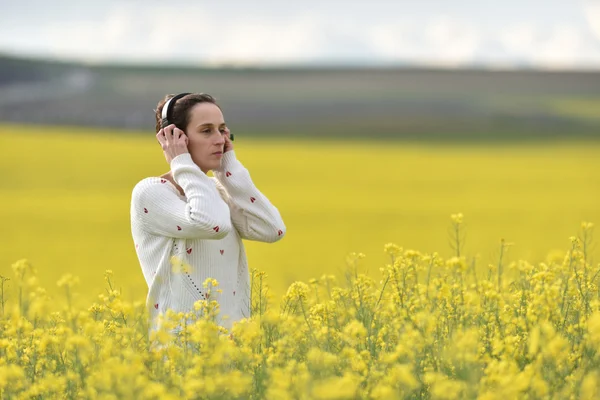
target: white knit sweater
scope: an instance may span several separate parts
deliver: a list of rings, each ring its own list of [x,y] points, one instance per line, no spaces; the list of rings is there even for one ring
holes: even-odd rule
[[[144,277],[149,289],[146,304],[150,313],[150,331],[160,328],[156,317],[169,309],[186,312],[193,311],[193,303],[206,295],[202,283],[208,278],[216,279],[222,292],[217,294],[213,288],[210,299],[216,299],[220,306],[219,324],[229,330],[234,322],[250,315],[250,279],[246,255],[242,239],[273,243],[284,237],[286,228],[278,210],[254,185],[248,171],[237,158],[233,149],[223,154],[220,168],[213,170],[214,177],[209,177],[195,164],[189,153],[180,154],[170,162],[174,181],[184,190],[184,197],[170,181],[157,177],[146,177],[136,184],[132,192],[130,216],[133,240]],[[174,256],[191,266],[191,272],[174,271],[170,260]]]

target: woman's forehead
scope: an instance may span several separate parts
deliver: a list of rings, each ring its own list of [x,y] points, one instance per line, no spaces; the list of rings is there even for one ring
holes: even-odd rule
[[[209,124],[214,125],[219,125],[224,124],[224,118],[222,113],[219,107],[214,104],[210,103],[199,103],[193,107],[190,111],[190,122],[196,126]]]

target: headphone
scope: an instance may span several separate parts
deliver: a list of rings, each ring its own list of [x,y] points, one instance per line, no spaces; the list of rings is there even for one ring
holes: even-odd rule
[[[164,128],[169,125],[172,118],[173,110],[175,104],[177,100],[192,93],[181,93],[174,96],[167,101],[163,107],[162,112],[161,127]],[[235,136],[230,131],[230,140],[233,141]]]

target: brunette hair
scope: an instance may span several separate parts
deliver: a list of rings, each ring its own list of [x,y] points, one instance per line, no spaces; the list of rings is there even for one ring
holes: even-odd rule
[[[177,99],[174,105],[172,105],[172,115],[169,122],[173,124],[178,128],[185,132],[187,126],[189,121],[189,111],[194,105],[207,102],[215,105],[220,108],[213,96],[203,93],[193,93]],[[155,110],[155,126],[156,134],[161,129],[162,111],[165,104],[169,99],[175,96],[174,94],[169,94],[159,101]]]

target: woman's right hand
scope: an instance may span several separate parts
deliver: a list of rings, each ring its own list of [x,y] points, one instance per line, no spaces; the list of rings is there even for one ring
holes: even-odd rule
[[[188,139],[185,133],[181,129],[176,128],[174,124],[171,124],[164,128],[159,130],[156,136],[163,149],[166,160],[169,165],[174,158],[181,154],[189,153],[187,146],[188,144]]]

